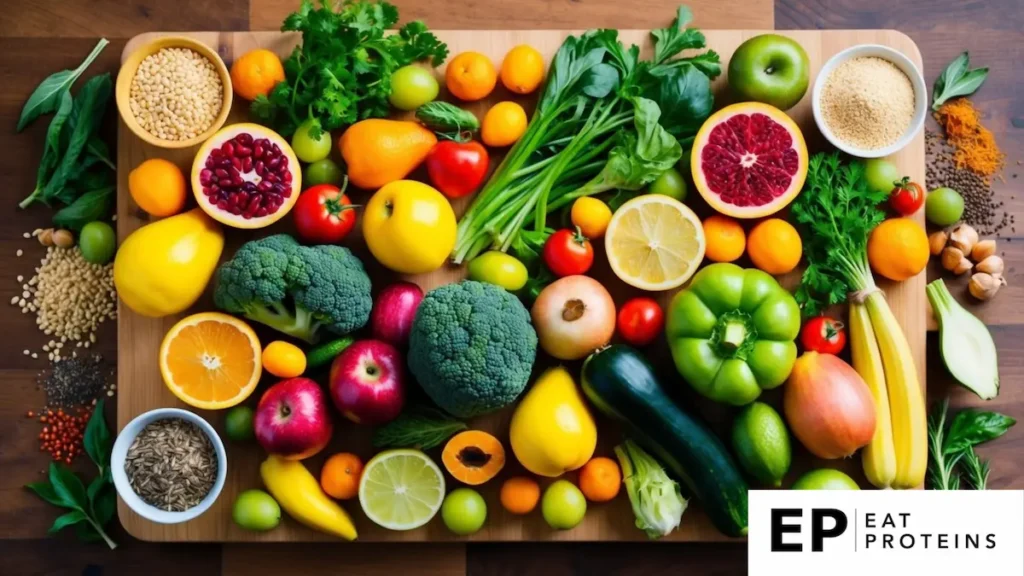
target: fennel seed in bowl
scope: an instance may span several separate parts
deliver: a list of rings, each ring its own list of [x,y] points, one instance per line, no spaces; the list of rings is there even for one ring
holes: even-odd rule
[[[213,488],[218,472],[217,456],[212,443],[205,433],[197,426],[180,418],[167,418],[150,423],[136,436],[128,450],[125,459],[125,472],[132,488],[143,501],[159,509],[172,512],[182,512],[199,504]]]

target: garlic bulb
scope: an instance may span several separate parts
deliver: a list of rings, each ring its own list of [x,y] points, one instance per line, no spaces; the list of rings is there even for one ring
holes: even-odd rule
[[[964,255],[971,254],[974,247],[979,242],[979,236],[977,232],[972,226],[965,224],[960,224],[955,227],[950,235],[949,241],[952,246],[959,249]]]
[[[1004,268],[1004,260],[999,256],[995,255],[991,255],[980,261],[976,266],[976,271],[993,275],[1002,275]]]
[[[976,298],[982,301],[986,301],[995,296],[1001,286],[1005,284],[1005,280],[1001,276],[997,276],[982,272],[973,274],[968,285],[969,292]]]
[[[928,239],[929,241],[930,252],[932,256],[937,256],[942,253],[948,242],[949,236],[945,230],[939,230],[931,234]]]
[[[970,271],[973,266],[969,260],[960,249],[950,246],[944,249],[942,253],[942,266],[947,270],[959,275]]]
[[[993,239],[985,239],[987,240],[982,240],[975,244],[970,254],[971,258],[978,262],[985,260],[988,257],[995,254],[996,250],[996,241]]]

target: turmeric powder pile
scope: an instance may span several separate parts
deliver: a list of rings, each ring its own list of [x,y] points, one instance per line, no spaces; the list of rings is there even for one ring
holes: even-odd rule
[[[947,141],[955,147],[954,161],[958,169],[966,168],[988,181],[1004,167],[1005,155],[999,148],[991,131],[981,125],[980,114],[968,98],[957,98],[942,105],[935,114],[935,118],[944,129]]]

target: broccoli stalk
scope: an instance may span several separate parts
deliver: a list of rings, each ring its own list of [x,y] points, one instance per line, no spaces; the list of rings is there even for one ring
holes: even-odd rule
[[[318,339],[318,333],[321,323],[315,320],[311,312],[300,306],[295,306],[295,312],[290,311],[282,302],[273,302],[268,304],[252,303],[246,307],[243,313],[248,319],[264,324],[278,331],[311,344],[315,343]]]

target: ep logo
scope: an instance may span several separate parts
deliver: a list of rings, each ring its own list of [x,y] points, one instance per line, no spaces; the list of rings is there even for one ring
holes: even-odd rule
[[[849,523],[847,516],[843,511],[832,508],[813,508],[806,512],[799,508],[772,508],[771,513],[771,552],[803,552],[806,539],[802,537],[806,525],[810,538],[810,552],[823,552],[825,539],[838,537],[846,531]]]

